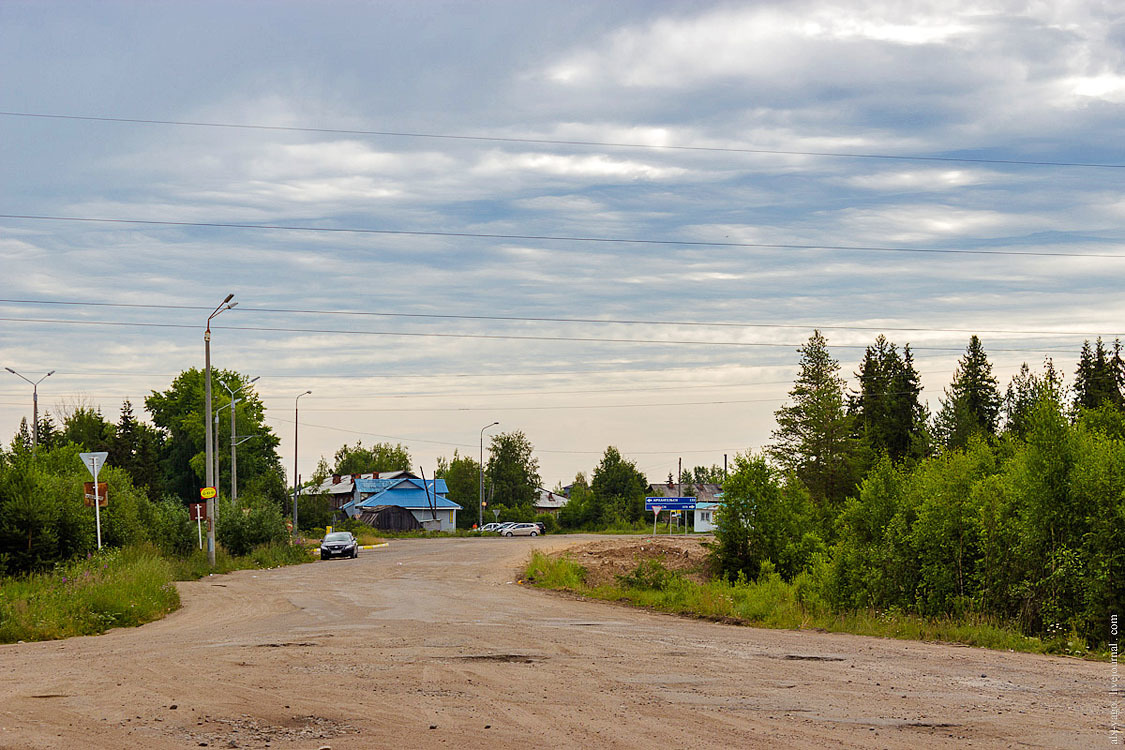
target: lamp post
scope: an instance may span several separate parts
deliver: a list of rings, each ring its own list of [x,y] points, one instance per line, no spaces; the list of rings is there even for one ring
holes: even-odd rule
[[[212,463],[213,451],[213,441],[211,421],[212,411],[210,348],[210,321],[225,310],[231,309],[236,306],[237,302],[231,303],[234,293],[230,293],[214,310],[208,317],[204,335],[205,349],[205,374],[204,378],[205,396],[205,415],[204,419],[205,443],[206,486],[214,487],[215,480]],[[208,560],[211,567],[215,566],[215,497],[207,498],[208,532],[207,542],[208,546]]]
[[[32,427],[33,433],[33,453],[37,451],[38,437],[38,412],[37,385],[55,372],[55,370],[51,370],[37,381],[32,381],[18,372],[9,367],[4,367],[7,371],[21,378],[33,386],[33,423]]]
[[[483,427],[480,432],[480,453],[479,476],[478,522],[478,529],[483,526],[483,457],[483,435],[484,431],[491,427],[499,424],[498,420]]]
[[[295,399],[294,440],[294,484],[293,507],[293,533],[298,534],[298,494],[299,490],[298,467],[298,443],[299,421],[299,399],[304,396],[312,393],[310,389],[297,395]]]
[[[236,503],[237,499],[237,475],[236,436],[236,402],[235,395],[247,386],[259,380],[260,375],[255,377],[233,390],[225,383],[222,385],[230,392],[231,426],[231,497],[232,505]],[[218,472],[216,472],[216,482],[218,479]]]

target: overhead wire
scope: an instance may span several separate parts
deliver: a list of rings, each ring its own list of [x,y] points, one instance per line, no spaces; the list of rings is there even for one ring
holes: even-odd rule
[[[776,348],[799,349],[804,343],[716,341],[677,339],[638,339],[584,336],[561,336],[435,332],[414,332],[256,326],[211,325],[211,330],[275,333],[292,333],[461,339],[626,344],[680,346],[704,346],[754,348]],[[198,325],[174,323],[159,323],[148,321],[114,321],[30,318],[6,316],[0,317],[0,321],[39,324],[182,329],[199,329]],[[1059,347],[1013,348],[991,347],[992,352],[1026,352],[1065,351]],[[911,346],[912,351],[955,352],[963,351],[962,347]],[[833,344],[836,349],[866,349],[869,344]]]
[[[448,231],[362,228],[354,227],[321,227],[301,225],[257,224],[230,222],[201,222],[165,220],[2,213],[0,219],[180,227],[237,229],[392,236],[413,236],[560,242],[657,246],[835,251],[991,256],[1012,256],[1125,259],[1125,254],[1091,253],[1066,253],[1062,252],[876,246],[688,240],[558,235],[515,234]]]
[[[686,145],[487,135],[473,135],[407,131],[254,124],[144,118],[135,118],[12,111],[0,111],[0,117],[25,118],[129,124],[160,125],[191,127],[341,135],[354,135],[441,140],[520,144],[633,149],[660,151],[708,152],[730,154],[740,153],[749,154],[933,162],[1108,169],[1125,168],[1125,164],[1114,163],[990,158],[985,157],[921,155],[786,149],[772,149],[752,147]]]
[[[240,305],[236,311],[239,315],[252,313],[345,316],[420,319],[591,324],[659,326],[827,330],[883,331],[912,333],[925,332],[1013,335],[1072,336],[1116,336],[1125,334],[1081,331],[1057,331],[1014,329],[975,329],[910,326],[867,326],[811,323],[767,323],[716,321],[702,321],[588,318],[500,315],[478,315],[443,313],[410,313],[374,311],[263,307]],[[61,300],[40,300],[0,298],[0,304],[45,305],[158,310],[211,310],[208,306]]]

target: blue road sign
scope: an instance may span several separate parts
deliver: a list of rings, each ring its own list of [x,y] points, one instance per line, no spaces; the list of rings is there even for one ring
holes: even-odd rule
[[[659,506],[664,510],[694,510],[696,506],[697,498],[693,497],[645,497],[645,510],[651,512],[655,506]]]

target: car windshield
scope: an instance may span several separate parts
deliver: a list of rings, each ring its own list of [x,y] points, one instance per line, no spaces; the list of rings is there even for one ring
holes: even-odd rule
[[[335,532],[325,536],[324,541],[327,542],[331,542],[350,541],[352,535],[348,532]]]

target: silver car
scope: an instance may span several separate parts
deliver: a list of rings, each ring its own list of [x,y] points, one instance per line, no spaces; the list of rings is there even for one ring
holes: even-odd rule
[[[514,523],[501,530],[502,535],[507,537],[516,536],[538,536],[540,531],[539,526],[535,523]]]

